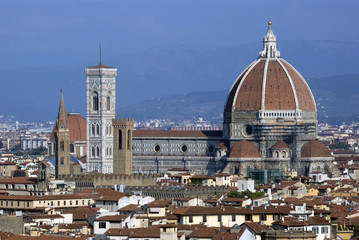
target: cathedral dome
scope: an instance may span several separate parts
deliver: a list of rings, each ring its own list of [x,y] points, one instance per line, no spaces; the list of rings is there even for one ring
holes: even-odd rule
[[[252,143],[248,141],[244,140],[242,140],[240,141],[235,143],[232,147],[230,151],[229,158],[260,158],[260,154],[257,147]]]
[[[86,119],[82,117],[79,113],[67,113],[67,121],[69,126],[70,134],[70,140],[71,142],[76,141],[86,141]],[[54,127],[50,136],[50,140],[51,142],[55,142],[55,137],[54,133],[56,127]]]
[[[302,112],[316,112],[316,107],[314,98],[308,85],[304,79],[296,69],[280,57],[280,53],[276,48],[276,38],[271,29],[271,23],[269,23],[267,33],[264,37],[263,42],[263,49],[260,53],[260,57],[246,68],[237,78],[229,92],[225,106],[225,112],[234,112],[247,111],[260,112],[259,117],[284,117],[292,118],[300,116]]]
[[[331,153],[327,146],[326,146],[321,142],[317,140],[312,140],[304,144],[301,150],[301,157],[305,158],[318,157],[332,157]]]
[[[272,150],[283,149],[289,149],[289,146],[283,141],[279,141],[275,143],[271,148]]]

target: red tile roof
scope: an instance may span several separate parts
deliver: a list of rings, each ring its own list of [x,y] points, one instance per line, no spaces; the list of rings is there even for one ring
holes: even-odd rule
[[[133,136],[134,138],[139,137],[169,137],[190,138],[195,138],[193,137],[200,138],[205,138],[214,137],[221,138],[222,136],[222,131],[189,131],[169,130],[134,130],[133,132]]]
[[[230,151],[229,158],[260,158],[260,154],[257,147],[252,143],[246,140],[242,140],[238,142],[237,142],[232,146]]]
[[[86,141],[86,119],[81,116],[80,114],[76,113],[67,113],[67,121],[69,126],[70,132],[70,141]],[[50,136],[50,141],[54,142],[55,140],[54,134],[55,128],[56,127],[54,127]]]
[[[301,150],[301,156],[305,158],[318,157],[332,157],[330,151],[327,146],[324,145],[324,144],[317,140],[311,140],[304,144]]]
[[[117,222],[121,222],[127,218],[129,216],[127,215],[110,215],[106,216],[103,216],[95,219],[94,221],[102,221]]]
[[[283,141],[279,141],[275,143],[271,148],[272,149],[289,149],[289,146]]]

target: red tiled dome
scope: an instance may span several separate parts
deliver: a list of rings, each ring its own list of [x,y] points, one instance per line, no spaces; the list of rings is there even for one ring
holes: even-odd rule
[[[272,149],[289,149],[289,146],[283,141],[279,141],[275,143],[271,148]]]
[[[254,144],[250,142],[245,140],[241,140],[241,141],[235,143],[232,147],[230,151],[229,158],[260,158],[260,154],[257,148]]]
[[[316,107],[313,95],[309,87],[304,79],[291,65],[281,58],[267,59],[258,58],[258,60],[249,65],[245,71],[239,76],[233,85],[228,95],[225,107],[225,111],[248,111],[271,110],[291,110],[316,111]]]
[[[86,119],[81,116],[80,114],[76,113],[67,113],[67,121],[69,126],[70,134],[70,141],[86,141]],[[55,128],[54,126],[50,137],[50,141],[54,142],[55,140],[54,134]]]
[[[295,68],[280,57],[280,53],[276,47],[276,37],[271,28],[271,23],[269,20],[267,32],[263,39],[263,48],[258,59],[249,65],[239,76],[234,83],[228,95],[225,107],[225,112],[250,111],[303,111],[316,112],[316,107],[314,98],[309,87],[304,79]]]
[[[317,140],[312,140],[304,144],[301,150],[301,156],[305,158],[316,157],[330,157],[332,156],[330,151],[327,146],[326,146],[321,142]]]

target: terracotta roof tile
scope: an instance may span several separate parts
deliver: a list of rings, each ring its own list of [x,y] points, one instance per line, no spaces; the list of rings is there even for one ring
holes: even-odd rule
[[[86,141],[86,135],[87,137],[86,130],[86,119],[81,116],[80,114],[76,113],[67,113],[67,121],[69,126],[70,132],[70,141]],[[54,134],[55,128],[56,127],[54,127],[50,136],[50,141],[54,142],[55,140]]]
[[[289,149],[289,146],[283,141],[279,141],[275,143],[271,148],[272,149]]]
[[[260,158],[260,154],[257,148],[254,144],[250,142],[245,140],[241,140],[241,141],[235,143],[232,147],[230,151],[229,158]]]
[[[282,59],[273,59],[268,61],[267,72],[264,74],[266,60],[258,60],[249,65],[246,70],[242,72],[233,85],[228,95],[225,107],[225,112],[236,111],[258,111],[261,109],[263,82],[264,84],[263,77],[266,74],[264,108],[267,110],[296,110],[295,92],[297,96],[299,109],[305,111],[315,111],[316,108],[313,96],[310,89],[302,77],[292,66]],[[293,84],[292,87],[291,80]]]
[[[301,156],[305,158],[316,157],[332,157],[331,153],[327,146],[324,145],[324,144],[317,140],[311,140],[304,144],[301,150]]]
[[[103,216],[95,219],[94,221],[102,221],[117,222],[121,222],[127,218],[129,216],[127,215],[106,215],[108,216]]]
[[[92,69],[96,69],[99,68],[97,69],[102,68],[114,68],[112,67],[106,66],[104,65],[100,62],[99,64],[95,66],[87,67],[88,68]]]
[[[191,138],[196,137],[201,138],[208,138],[213,137],[218,138],[222,138],[222,131],[189,131],[169,130],[134,130],[133,132],[133,136],[134,138],[139,137],[170,137]]]

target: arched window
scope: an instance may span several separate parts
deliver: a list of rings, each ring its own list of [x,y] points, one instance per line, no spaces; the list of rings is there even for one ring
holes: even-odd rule
[[[111,99],[109,95],[111,94],[109,92],[108,95],[106,99],[106,107],[107,111],[110,111],[111,109]]]
[[[99,97],[97,92],[93,92],[92,96],[93,98],[93,111],[98,111],[99,109]]]
[[[122,147],[122,132],[120,129],[118,132],[119,138],[118,136],[119,139],[118,140],[119,148],[121,151]]]
[[[100,150],[98,146],[97,148],[97,156],[101,155],[100,154]]]
[[[95,126],[96,125],[92,124],[92,136],[95,136]]]
[[[61,157],[60,162],[61,165],[64,165],[64,159],[65,158]]]
[[[97,131],[97,135],[100,135],[100,129],[98,124],[96,125]]]
[[[92,150],[92,157],[95,157],[95,147],[93,145]]]
[[[60,151],[64,151],[64,141],[60,141]]]
[[[131,137],[131,132],[132,131],[128,130],[127,137],[127,149],[130,150],[130,149],[131,145],[130,147]]]

